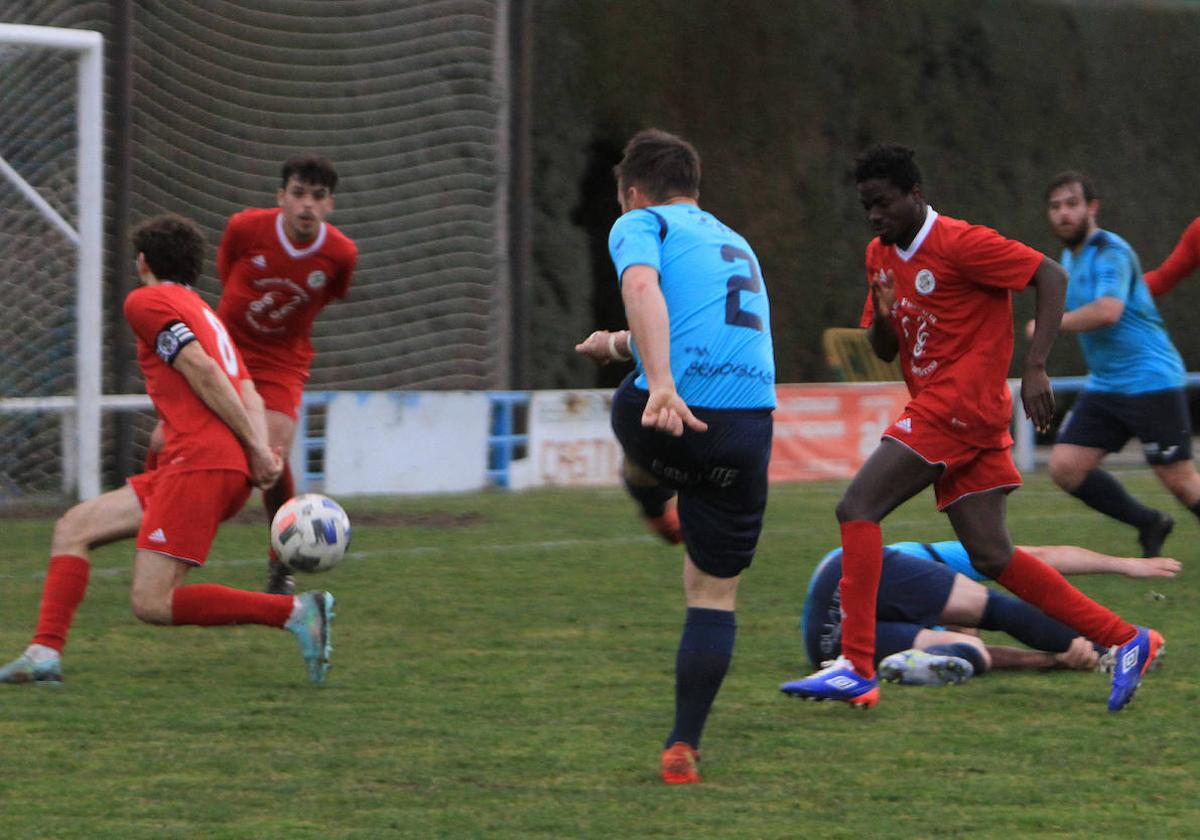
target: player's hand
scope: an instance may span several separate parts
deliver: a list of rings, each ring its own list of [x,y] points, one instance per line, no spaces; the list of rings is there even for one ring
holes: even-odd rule
[[[1182,564],[1177,560],[1167,557],[1152,557],[1150,558],[1126,558],[1126,564],[1122,569],[1122,574],[1132,578],[1172,577],[1182,570]]]
[[[878,313],[890,316],[896,304],[896,295],[894,285],[894,275],[890,272],[881,271],[869,281],[877,314]]]
[[[629,361],[631,355],[622,355],[618,347],[623,331],[617,331],[597,330],[590,334],[586,339],[575,346],[575,351],[603,365],[616,361]]]
[[[608,364],[612,360],[608,343],[612,332],[605,330],[598,330],[593,332],[583,341],[575,345],[575,351],[602,365]]]
[[[1021,397],[1026,416],[1032,421],[1036,430],[1043,433],[1047,432],[1053,419],[1055,406],[1052,387],[1044,366],[1027,365],[1022,378]]]
[[[1060,667],[1076,670],[1093,670],[1099,662],[1099,655],[1090,641],[1083,637],[1075,637],[1066,651],[1055,654],[1054,658]]]
[[[1025,325],[1024,332],[1027,339],[1032,339],[1036,328],[1036,321],[1030,318]]]
[[[274,485],[281,475],[283,468],[282,450],[278,447],[272,448],[265,446],[252,447],[248,453],[248,459],[252,483],[261,489],[266,489]]]
[[[673,388],[651,390],[641,421],[643,426],[650,427],[677,437],[682,435],[685,426],[697,432],[707,431],[707,424],[696,418],[690,409]]]

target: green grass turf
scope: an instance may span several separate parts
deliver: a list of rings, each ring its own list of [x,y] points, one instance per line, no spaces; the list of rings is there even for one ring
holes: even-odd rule
[[[759,556],[741,584],[738,649],[702,744],[704,785],[667,789],[657,779],[657,759],[672,717],[673,659],[682,617],[680,554],[645,535],[628,501],[617,490],[540,492],[345,502],[356,527],[353,554],[334,571],[301,583],[329,588],[338,596],[334,664],[327,687],[308,686],[294,640],[281,632],[260,628],[157,628],[139,625],[126,609],[131,545],[101,549],[68,648],[63,689],[0,685],[0,838],[228,838],[1027,837],[1200,836],[1200,740],[1193,715],[1200,692],[1194,646],[1200,635],[1197,521],[1166,497],[1146,471],[1124,473],[1133,488],[1180,519],[1168,547],[1187,567],[1177,581],[1077,578],[1085,589],[1134,620],[1161,628],[1168,640],[1166,662],[1121,715],[1106,713],[1107,677],[1090,673],[996,674],[941,689],[888,687],[872,712],[788,700],[777,692],[779,682],[807,672],[795,627],[808,573],[838,537],[832,512],[840,483],[774,488]],[[1019,543],[1075,543],[1115,553],[1133,553],[1133,533],[1104,519],[1036,477],[1010,500],[1010,527]],[[52,522],[0,520],[0,651],[19,653],[33,626]],[[224,527],[209,563],[190,579],[257,588],[263,576],[256,514]],[[924,495],[902,508],[885,524],[884,540],[948,538],[949,526]]]

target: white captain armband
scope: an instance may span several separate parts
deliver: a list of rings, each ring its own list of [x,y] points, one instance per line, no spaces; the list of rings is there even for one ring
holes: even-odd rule
[[[174,361],[184,346],[196,340],[196,337],[187,325],[180,321],[174,321],[169,324],[158,333],[155,349],[158,356],[169,365],[173,365]]]

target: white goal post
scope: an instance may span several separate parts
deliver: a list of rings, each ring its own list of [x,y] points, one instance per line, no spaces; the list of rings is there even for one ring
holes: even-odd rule
[[[103,186],[103,38],[97,31],[10,24],[0,24],[0,49],[11,47],[65,51],[77,58],[76,126],[76,184],[77,218],[74,228],[4,158],[0,148],[0,175],[13,185],[48,222],[78,247],[76,290],[76,349],[75,394],[63,396],[0,398],[0,413],[31,411],[62,411],[64,420],[63,448],[64,478],[71,480],[80,500],[100,494],[101,378],[102,336]]]

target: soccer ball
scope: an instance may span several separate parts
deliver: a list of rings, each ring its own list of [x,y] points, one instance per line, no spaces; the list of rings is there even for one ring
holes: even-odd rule
[[[348,516],[337,502],[321,494],[303,494],[289,499],[278,511],[272,521],[270,533],[272,545],[280,561],[293,570],[303,572],[319,572],[329,570],[342,559],[351,540],[351,528]]]

